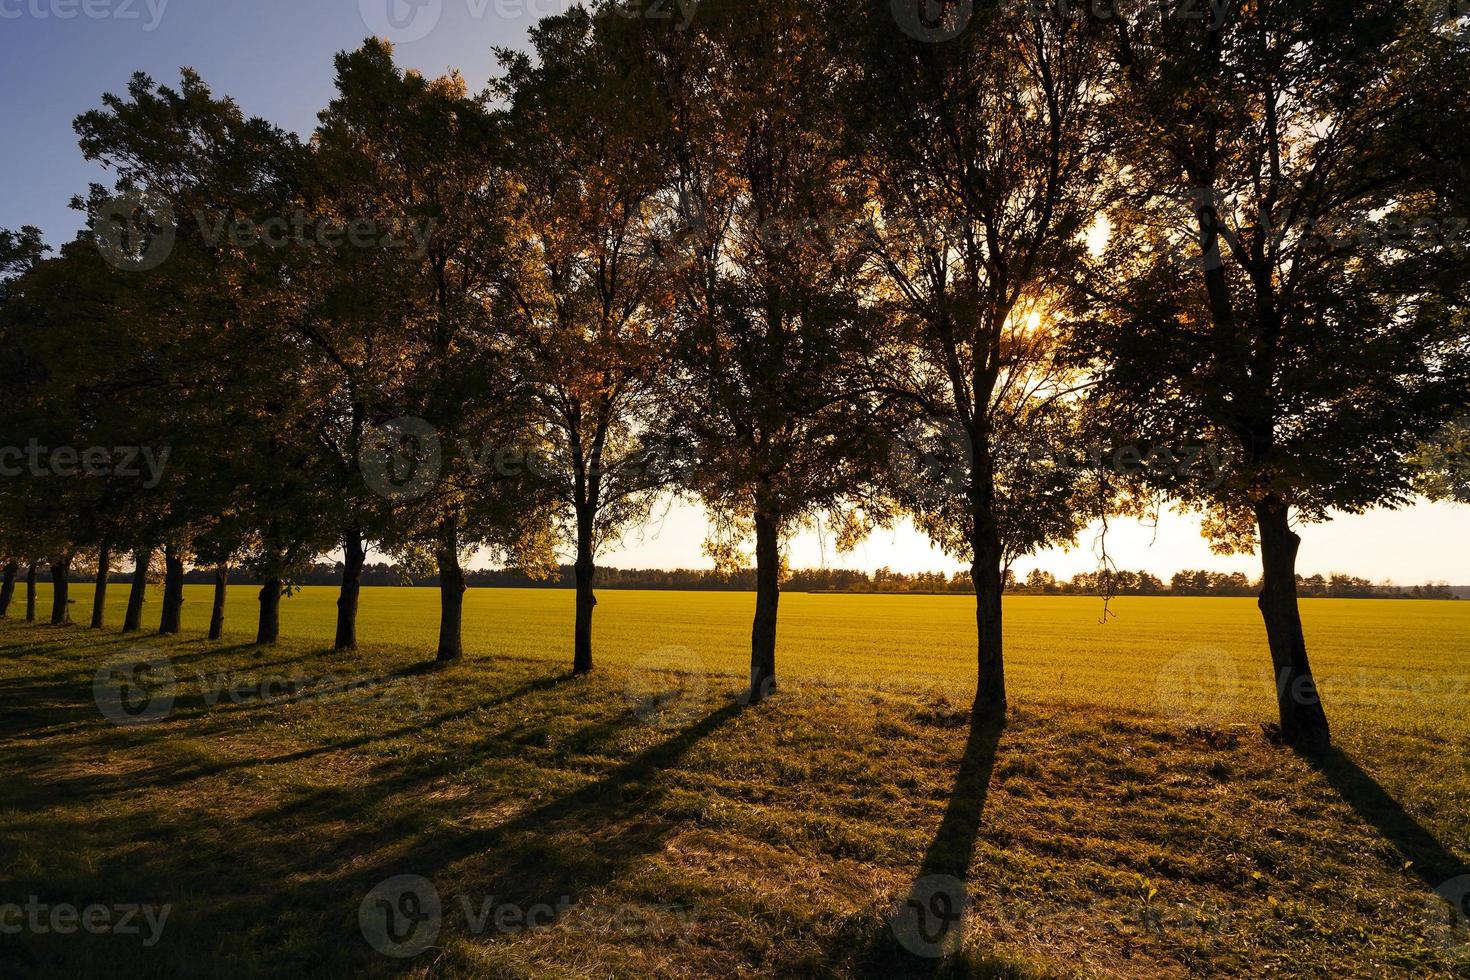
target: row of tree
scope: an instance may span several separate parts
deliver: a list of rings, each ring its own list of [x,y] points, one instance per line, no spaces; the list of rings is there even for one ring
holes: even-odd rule
[[[466,557],[479,550],[529,574],[553,574],[558,553],[574,561],[573,671],[591,670],[597,556],[670,492],[699,500],[712,517],[707,551],[725,570],[755,559],[751,699],[773,689],[783,538],[819,522],[843,549],[903,514],[971,569],[977,616],[977,717],[1005,708],[1001,595],[1015,559],[1074,539],[1091,519],[1174,503],[1201,511],[1219,548],[1261,551],[1261,596],[1285,736],[1311,744],[1329,740],[1297,614],[1296,524],[1409,500],[1416,484],[1449,494],[1465,488],[1446,426],[1467,413],[1467,55],[1462,22],[1389,0],[1342,5],[1305,0],[1081,10],[1074,5],[706,0],[688,25],[658,17],[658,3],[624,2],[543,19],[484,92],[400,70],[381,40],[337,57],[337,92],[306,142],[216,96],[189,70],[175,88],[141,77],[75,122],[83,152],[117,175],[77,200],[88,229],[50,258],[33,228],[1,239],[0,374],[5,384],[0,530],[7,582],[49,564],[63,621],[70,564],[95,552],[99,594],[115,556],[166,565],[160,632],[177,632],[186,564],[216,569],[215,636],[232,567],[261,580],[258,640],[277,638],[280,595],[321,554],[343,554],[336,646],[355,645],[357,595],[369,545],[440,583],[439,660],[458,658]],[[140,628],[141,574],[123,628]]]

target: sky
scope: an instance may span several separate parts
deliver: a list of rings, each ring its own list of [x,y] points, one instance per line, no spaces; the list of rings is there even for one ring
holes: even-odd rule
[[[474,90],[483,86],[494,70],[494,46],[524,46],[528,25],[571,4],[566,0],[0,0],[0,227],[38,226],[53,247],[71,238],[81,223],[67,202],[93,181],[109,183],[106,173],[81,158],[71,126],[75,116],[98,105],[104,92],[123,92],[132,73],[143,70],[159,82],[176,82],[181,66],[193,67],[217,93],[233,96],[244,110],[307,136],[332,93],[332,55],[377,34],[394,41],[399,63],[433,76],[458,68]],[[1470,507],[1422,503],[1398,511],[1346,517],[1304,528],[1299,568],[1305,574],[1342,571],[1380,581],[1470,583]],[[1252,556],[1223,558],[1210,553],[1191,518],[1166,514],[1156,529],[1128,521],[1112,523],[1106,548],[1118,566],[1168,576],[1185,567],[1259,573]],[[789,542],[793,567],[890,568],[897,571],[958,570],[962,565],[937,551],[909,525],[876,534],[854,552],[840,556],[820,534],[806,533]],[[646,529],[633,531],[603,559],[616,567],[709,567],[700,547],[705,535],[704,514],[694,505],[670,503]],[[1016,563],[1020,575],[1040,566],[1062,577],[1097,568],[1093,530],[1072,551],[1050,551]]]

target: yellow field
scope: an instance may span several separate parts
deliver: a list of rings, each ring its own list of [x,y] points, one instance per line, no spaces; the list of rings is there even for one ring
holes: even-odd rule
[[[1274,712],[1264,631],[1253,599],[1125,597],[1114,601],[1106,623],[1101,600],[1092,598],[1015,596],[1006,599],[1006,639],[1011,695],[1022,700],[1125,706],[1223,724],[1269,720]],[[1470,731],[1470,601],[1304,600],[1302,606],[1308,644],[1330,716],[1339,727],[1365,724],[1448,733]],[[936,687],[961,695],[974,683],[974,604],[968,596],[790,595],[782,597],[777,668],[784,680],[865,686]],[[602,664],[740,677],[746,671],[753,593],[602,591],[595,621],[595,655]],[[573,594],[564,590],[471,589],[465,600],[465,648],[471,658],[505,655],[570,662]],[[431,651],[437,627],[437,592],[429,588],[369,588],[363,590],[358,634],[365,645]],[[282,604],[282,638],[329,643],[333,633],[336,589],[305,588]],[[254,636],[255,588],[232,587],[226,629],[234,638]],[[203,633],[209,616],[210,588],[189,586],[184,611],[184,633]],[[113,585],[109,598],[109,627],[120,623],[127,586]],[[85,621],[90,611],[90,588],[74,586],[74,618]],[[155,624],[160,592],[151,588],[145,623]],[[49,611],[49,586],[43,586],[41,612]]]

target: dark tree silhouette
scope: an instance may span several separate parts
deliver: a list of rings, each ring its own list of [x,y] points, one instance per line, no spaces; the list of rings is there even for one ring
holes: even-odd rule
[[[909,420],[896,445],[888,490],[947,553],[970,562],[976,597],[978,678],[975,708],[981,714],[1002,714],[1006,702],[1001,595],[1011,561],[1050,544],[1070,544],[1101,503],[1096,493],[1084,493],[1090,474],[1064,457],[1080,441],[1073,394],[1083,379],[1063,357],[1067,334],[1052,310],[1078,269],[1100,201],[1101,145],[1095,134],[1101,63],[1096,32],[1085,20],[1002,6],[977,10],[958,37],[936,44],[880,23],[893,12],[881,8],[856,36],[854,85],[845,97],[854,147],[873,194],[872,254],[898,315],[895,336],[874,366],[875,385],[902,405]]]
[[[1426,204],[1412,175],[1423,156],[1405,137],[1401,122],[1424,90],[1423,53],[1444,46],[1414,5],[1375,2],[1334,7],[1288,1],[1221,5],[1199,16],[1118,16],[1106,21],[1114,64],[1109,120],[1117,161],[1118,203],[1108,212],[1113,236],[1085,292],[1090,303],[1086,348],[1100,366],[1102,404],[1140,431],[1168,440],[1198,438],[1230,447],[1234,466],[1226,481],[1176,488],[1186,504],[1207,512],[1207,528],[1222,549],[1260,549],[1264,577],[1259,600],[1273,662],[1282,733],[1295,742],[1321,746],[1330,733],[1309,662],[1298,609],[1295,571],[1299,524],[1409,500],[1412,475],[1408,452],[1464,402],[1464,328],[1450,313],[1466,278],[1444,275],[1454,245],[1439,236],[1387,232]]]

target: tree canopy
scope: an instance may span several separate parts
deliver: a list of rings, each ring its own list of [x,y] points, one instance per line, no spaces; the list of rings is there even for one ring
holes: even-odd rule
[[[1466,40],[1457,23],[1387,0],[1341,6],[1301,0],[1129,9],[854,1],[830,7],[709,0],[674,19],[639,1],[545,17],[480,94],[455,72],[434,79],[399,67],[386,40],[336,55],[335,91],[308,140],[247,114],[187,68],[173,86],[140,75],[75,121],[82,153],[112,174],[76,197],[86,230],[51,254],[35,228],[0,232],[0,375],[8,394],[1,430],[0,553],[9,590],[21,569],[49,568],[60,593],[52,619],[64,623],[72,567],[96,569],[95,626],[111,564],[130,552],[143,574],[163,554],[162,632],[177,631],[187,565],[214,569],[216,638],[231,567],[262,580],[257,640],[277,638],[281,598],[322,555],[342,554],[336,648],[356,646],[358,595],[370,548],[439,579],[439,661],[460,658],[466,565],[477,553],[530,575],[554,575],[565,557],[577,586],[572,672],[591,671],[597,558],[675,495],[701,503],[711,519],[706,552],[722,570],[756,561],[749,698],[772,693],[785,543],[802,528],[825,527],[842,549],[904,516],[969,567],[976,602],[977,718],[1006,708],[1001,599],[1017,557],[1075,541],[1090,520],[1168,502],[1202,512],[1217,548],[1261,552],[1261,600],[1285,735],[1318,746],[1329,738],[1297,608],[1299,525],[1428,496],[1466,500],[1465,420],[1470,417],[1466,138]],[[139,626],[139,584],[124,628]]]

